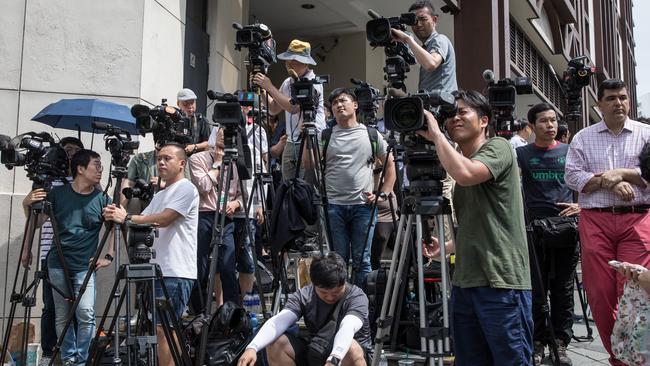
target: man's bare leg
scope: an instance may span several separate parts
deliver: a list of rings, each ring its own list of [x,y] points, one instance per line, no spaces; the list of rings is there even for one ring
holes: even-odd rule
[[[295,353],[286,335],[282,335],[267,347],[267,356],[270,366],[295,366]]]
[[[341,365],[344,366],[366,366],[365,354],[363,349],[356,340],[353,340],[351,345],[347,353],[343,359]]]

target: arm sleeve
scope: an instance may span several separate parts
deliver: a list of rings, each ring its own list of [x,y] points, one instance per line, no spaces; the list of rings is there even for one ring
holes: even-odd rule
[[[433,39],[432,42],[432,47],[430,52],[433,52],[438,54],[442,57],[443,61],[447,59],[449,51],[450,45],[450,41],[447,39],[443,38],[444,36],[443,35],[439,35],[439,36]]]
[[[363,325],[363,321],[358,316],[349,314],[344,317],[336,334],[334,340],[331,354],[342,360],[347,353],[351,345],[357,331],[359,331]]]
[[[212,169],[207,170],[206,162],[202,162],[200,156],[196,154],[189,158],[189,162],[191,178],[192,182],[197,188],[199,192],[203,194],[208,193],[213,190],[216,185],[217,178],[218,178]]]
[[[508,142],[508,141],[502,138],[493,138],[480,149],[471,159],[483,163],[489,170],[492,175],[493,179],[497,180],[511,168],[514,163],[514,152],[512,147]]]
[[[274,341],[288,329],[293,324],[298,320],[298,316],[293,311],[287,310],[282,310],[280,313],[266,321],[252,341],[247,347],[247,349],[253,349],[257,352],[264,348]]]
[[[585,171],[586,165],[586,161],[583,149],[583,145],[581,135],[577,134],[570,145],[566,158],[565,169],[565,182],[569,188],[580,193],[587,183],[594,177],[594,173]]]
[[[315,122],[317,129],[319,133],[326,128],[327,128],[325,119],[324,104],[324,95],[323,97],[324,91],[322,83],[314,85],[315,90],[319,93],[319,102],[318,107],[316,113]]]

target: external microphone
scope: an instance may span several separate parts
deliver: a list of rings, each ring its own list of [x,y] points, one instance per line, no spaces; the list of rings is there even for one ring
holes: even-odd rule
[[[6,135],[4,135],[0,134],[0,150],[14,149],[12,148],[14,148],[12,144],[11,143],[12,138]]]
[[[373,19],[378,19],[383,17],[378,13],[371,9],[369,9],[367,13]]]
[[[234,29],[241,30],[243,29],[243,26],[239,23],[235,22],[231,24]]]
[[[212,90],[208,90],[207,93],[207,97],[211,100],[215,100],[220,97],[220,95],[218,95],[222,93],[218,93]],[[236,22],[235,24],[237,24]]]
[[[92,128],[96,130],[108,130],[113,128],[114,127],[110,124],[101,122],[92,122]]]
[[[489,69],[487,69],[483,72],[482,76],[486,82],[493,83],[495,80],[495,76],[493,71]]]

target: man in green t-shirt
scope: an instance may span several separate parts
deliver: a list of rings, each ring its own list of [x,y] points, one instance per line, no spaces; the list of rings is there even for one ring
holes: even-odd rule
[[[425,111],[428,129],[418,133],[435,144],[440,163],[456,182],[453,200],[459,225],[456,243],[456,265],[451,296],[452,312],[452,327],[457,365],[531,365],[533,324],[531,309],[531,287],[528,255],[518,166],[508,140],[498,137],[487,139],[486,133],[492,114],[488,101],[480,93],[473,91],[459,91],[456,95],[458,114],[444,122],[451,139],[459,145],[460,153],[449,144],[432,114]],[[434,243],[424,248],[426,255],[433,256],[439,249],[435,238]]]
[[[60,259],[56,249],[50,250],[47,259],[48,276],[52,287],[57,289],[53,294],[57,337],[61,337],[71,306],[70,285],[76,297],[80,295],[80,288],[89,269],[89,264],[96,252],[101,228],[103,223],[102,212],[103,208],[110,203],[110,199],[97,187],[101,179],[103,168],[99,154],[90,150],[79,150],[71,159],[71,172],[74,180],[69,184],[55,187],[46,195],[42,190],[33,190],[25,201],[26,207],[44,199],[50,202],[53,216],[57,225],[64,264]],[[76,326],[72,325],[68,328],[60,349],[60,356],[63,365],[84,365],[88,355],[89,342],[95,337],[95,276],[93,272],[77,307],[74,318]],[[107,253],[97,261],[94,270],[110,265],[113,259],[113,242],[109,237]],[[66,278],[63,266],[67,268],[69,278]],[[42,222],[46,217],[41,217]]]

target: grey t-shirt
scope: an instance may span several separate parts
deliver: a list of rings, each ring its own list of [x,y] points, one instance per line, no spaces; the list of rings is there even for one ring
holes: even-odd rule
[[[452,43],[445,35],[434,32],[427,40],[424,44],[424,48],[430,53],[433,51],[439,54],[443,60],[442,64],[432,72],[427,72],[422,66],[420,69],[418,89],[430,91],[433,90],[440,90],[450,92],[458,90],[456,78],[455,52]]]
[[[319,298],[314,290],[314,286],[311,284],[289,295],[287,302],[284,308],[295,313],[298,318],[304,317],[305,324],[311,336],[315,336],[331,317],[337,304],[328,304],[324,302]],[[368,315],[368,299],[364,292],[357,286],[347,283],[349,289],[344,299],[342,299],[343,303],[339,312],[339,319],[343,319],[347,315],[353,315],[362,320],[363,324],[362,328],[354,334],[354,339],[366,350],[371,349],[371,342]]]
[[[333,204],[346,205],[366,204],[364,191],[373,192],[373,174],[372,149],[366,125],[360,124],[351,128],[342,128],[338,125],[333,126],[326,153],[325,179],[328,201]],[[382,159],[385,155],[387,150],[387,144],[382,135],[378,133],[378,144],[375,156]]]

